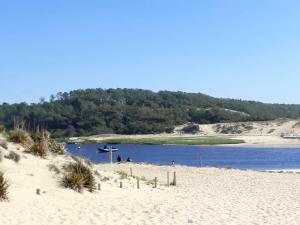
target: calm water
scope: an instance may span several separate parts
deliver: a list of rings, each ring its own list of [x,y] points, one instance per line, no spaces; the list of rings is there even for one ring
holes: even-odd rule
[[[175,160],[177,164],[192,166],[200,166],[200,157],[204,166],[233,167],[243,169],[300,169],[300,148],[296,149],[290,149],[278,148],[274,149],[268,148],[253,148],[209,147],[187,146],[181,146],[143,145],[114,145],[121,150],[113,154],[114,161],[116,161],[117,156],[120,155],[124,161],[129,157],[133,159],[134,162],[142,162],[158,164],[170,165],[171,161]],[[101,145],[97,144],[83,144],[79,150],[77,145],[70,144],[66,146],[70,153],[77,155],[82,155],[96,163],[107,163],[109,159],[109,153],[98,153],[97,148]]]

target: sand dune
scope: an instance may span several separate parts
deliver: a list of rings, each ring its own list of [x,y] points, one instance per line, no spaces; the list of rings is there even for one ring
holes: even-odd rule
[[[87,137],[75,137],[70,139],[71,141],[78,142],[85,140],[86,141],[101,141],[109,139],[119,139],[117,138],[126,139],[158,138],[181,137],[195,138],[211,136],[214,137],[223,137],[244,140],[245,143],[232,145],[234,146],[261,147],[300,147],[300,124],[299,120],[281,119],[272,121],[252,122],[222,123],[214,124],[199,124],[200,132],[196,134],[185,134],[181,132],[182,128],[187,125],[183,125],[176,127],[174,133],[170,134],[162,133],[164,134],[135,135],[118,135],[114,134],[98,135]],[[283,138],[283,136],[299,137],[299,138]]]
[[[4,172],[10,183],[9,202],[0,202],[0,209],[1,213],[0,220],[0,225],[14,225],[18,224],[31,225],[45,225],[72,224],[76,225],[97,224],[119,225],[164,224],[205,224],[222,224],[244,225],[251,224],[286,225],[299,224],[300,218],[300,174],[292,173],[275,173],[207,168],[176,167],[162,166],[129,164],[97,165],[93,168],[98,183],[102,185],[102,190],[91,193],[86,191],[82,194],[63,188],[59,181],[62,175],[49,170],[48,166],[54,163],[61,171],[64,164],[72,160],[69,156],[50,156],[46,159],[41,159],[24,152],[22,148],[13,144],[9,144],[9,149],[22,155],[19,164],[5,158],[0,164],[0,170]],[[116,171],[124,171],[130,173],[131,167],[134,176],[145,177],[145,181],[141,181],[140,189],[137,189],[137,180],[131,177],[121,180]],[[172,175],[176,170],[177,176],[177,186],[166,187],[168,170]],[[155,190],[150,181],[156,177],[158,178],[158,186]],[[37,187],[41,189],[42,195],[35,194]],[[9,153],[0,147],[3,155]],[[120,188],[120,181],[123,181],[123,189]]]

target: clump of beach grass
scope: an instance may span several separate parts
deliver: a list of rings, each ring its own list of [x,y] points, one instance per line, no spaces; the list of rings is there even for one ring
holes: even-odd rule
[[[56,173],[56,174],[60,174],[60,170],[59,169],[56,165],[52,164],[50,164],[49,166],[48,164],[49,171],[52,171]]]
[[[8,190],[9,186],[8,182],[5,178],[3,173],[1,171],[0,174],[0,201],[8,200]]]
[[[38,156],[44,158],[48,155],[49,147],[49,141],[50,133],[45,130],[41,130],[43,131],[36,132],[35,136],[34,140],[35,139],[34,143],[30,149],[33,154]]]
[[[66,172],[63,178],[62,179],[62,183],[64,187],[73,189],[74,190],[81,193],[85,188],[89,191],[92,192],[96,189],[96,184],[95,179],[92,172],[90,168],[80,161],[79,161],[72,163],[68,164],[65,168]]]
[[[54,140],[49,140],[49,151],[53,153],[58,155],[62,155],[66,154],[66,151],[63,145]]]
[[[4,161],[3,160],[3,156],[4,158],[2,151],[0,149],[0,162]]]
[[[128,178],[128,173],[125,171],[118,171],[115,173],[119,174],[121,180]]]
[[[8,149],[8,145],[6,141],[0,141],[0,146],[5,149],[7,150]]]
[[[4,157],[11,160],[12,160],[17,163],[19,162],[21,158],[20,155],[12,151],[10,151],[10,153],[6,156]]]
[[[29,133],[25,130],[17,128],[10,132],[9,136],[9,140],[13,142],[22,144],[25,148],[29,148],[33,145],[33,141]]]

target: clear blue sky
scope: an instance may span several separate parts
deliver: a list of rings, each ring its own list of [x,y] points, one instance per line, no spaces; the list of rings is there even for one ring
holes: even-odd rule
[[[176,90],[205,93],[213,96],[259,100],[264,102],[291,103],[300,103],[299,95],[300,83],[300,0],[294,0],[183,0],[179,1],[173,0],[88,0],[84,1],[68,0],[35,1],[31,0],[0,0],[0,102],[36,102],[41,97],[47,97],[58,92],[81,88],[110,88],[123,87],[142,88],[154,90]]]

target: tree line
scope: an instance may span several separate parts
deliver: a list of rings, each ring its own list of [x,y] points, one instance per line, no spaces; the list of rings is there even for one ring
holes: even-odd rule
[[[22,120],[27,122],[28,126],[42,125],[51,131],[53,135],[58,137],[67,136],[76,136],[108,133],[127,134],[148,134],[166,132],[172,132],[175,126],[183,124],[188,122],[204,124],[222,122],[255,121],[271,120],[284,117],[287,118],[300,118],[300,105],[270,104],[266,104],[258,102],[230,99],[216,98],[199,93],[191,93],[164,91],[156,92],[138,89],[100,89],[94,89],[78,90],[52,95],[48,101],[42,100],[38,103],[30,104],[25,103],[13,104],[3,103],[0,107],[0,123],[9,128],[13,126],[15,120]]]

